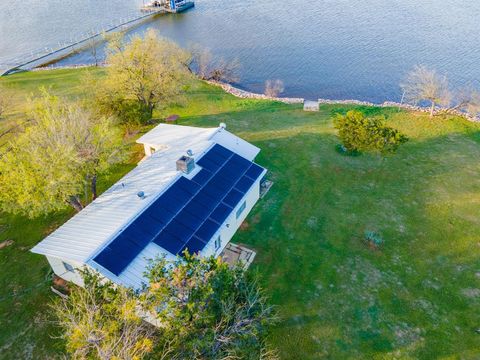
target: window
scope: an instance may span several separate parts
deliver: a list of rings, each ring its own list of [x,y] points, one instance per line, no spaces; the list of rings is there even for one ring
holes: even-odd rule
[[[63,262],[63,265],[66,270],[70,272],[74,272],[75,270],[73,266],[67,263]]]
[[[246,207],[246,200],[240,207],[237,211],[236,214],[236,215],[237,220],[241,215],[245,209]]]
[[[221,237],[219,236],[215,241],[215,249],[216,251],[219,250],[222,244]]]

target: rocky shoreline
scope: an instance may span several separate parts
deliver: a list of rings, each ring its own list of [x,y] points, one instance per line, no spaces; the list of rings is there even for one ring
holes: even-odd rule
[[[239,98],[276,101],[288,104],[303,104],[306,100],[303,98],[273,97],[265,95],[251,92],[237,88],[229,84],[216,81],[205,81],[209,84],[220,87],[226,92]],[[400,109],[429,113],[430,112],[430,108],[407,104],[403,104],[396,102],[388,101],[378,104],[366,101],[354,100],[353,99],[347,100],[318,99],[319,105],[353,105],[379,107],[396,107]],[[436,114],[447,113],[463,117],[468,120],[474,122],[480,122],[480,119],[460,111],[437,107],[435,111]]]

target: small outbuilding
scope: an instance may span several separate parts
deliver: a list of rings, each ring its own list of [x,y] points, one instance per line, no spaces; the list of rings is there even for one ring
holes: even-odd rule
[[[319,110],[319,102],[317,101],[312,101],[306,100],[304,103],[304,111],[309,111],[318,112]]]
[[[82,286],[82,278],[78,270],[86,267],[96,271],[113,282],[130,288],[139,289],[146,280],[144,274],[149,260],[161,256],[171,259],[182,255],[185,250],[204,256],[220,256],[259,198],[261,185],[267,171],[254,161],[260,149],[227,131],[224,125],[217,128],[200,128],[175,125],[161,124],[136,141],[144,146],[145,157],[138,166],[80,212],[34,247],[31,251],[46,256],[55,274],[61,278]]]

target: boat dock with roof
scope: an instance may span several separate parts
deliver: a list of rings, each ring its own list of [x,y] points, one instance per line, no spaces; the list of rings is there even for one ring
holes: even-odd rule
[[[141,9],[144,12],[157,12],[162,10],[166,12],[175,13],[179,13],[184,11],[195,6],[194,1],[188,0],[155,0],[144,4]]]

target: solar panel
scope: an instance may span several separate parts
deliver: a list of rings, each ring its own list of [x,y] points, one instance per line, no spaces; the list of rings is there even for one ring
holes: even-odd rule
[[[238,174],[243,175],[251,165],[251,162],[240,156],[236,154],[234,154],[228,161],[225,166],[227,166],[233,172]]]
[[[229,158],[233,155],[233,152],[218,144],[215,144],[208,152],[206,155],[207,156],[215,156],[223,158],[223,163]]]
[[[193,236],[184,246],[181,250],[181,255],[186,249],[191,254],[197,253],[201,251],[206,245],[206,243],[200,239],[194,236]]]
[[[142,217],[146,218],[150,220],[150,225],[154,226],[158,229],[159,227],[163,227],[171,221],[175,215],[174,209],[176,209],[179,207],[179,203],[170,204],[159,202],[155,202],[151,207],[147,209]]]
[[[94,261],[116,275],[119,275],[124,269],[131,261],[131,259],[127,258],[120,254],[107,247],[98,255],[94,259]]]
[[[194,195],[199,191],[201,187],[200,185],[193,182],[184,177],[180,177],[175,184],[171,185],[177,187],[181,190],[188,194],[193,195]]]
[[[223,190],[218,187],[212,180],[211,182],[207,183],[202,190],[202,192],[203,192],[214,201],[213,207],[215,207],[225,195],[229,190],[229,188],[223,189]]]
[[[203,168],[190,180],[182,176],[174,183],[100,253],[93,260],[113,273],[118,276],[151,241],[172,254],[179,254],[186,249],[191,253],[199,252],[205,247],[265,169],[247,160],[225,148],[217,144],[212,147],[197,163]]]
[[[176,254],[181,250],[185,243],[186,242],[182,241],[168,231],[163,231],[152,241],[156,244],[173,254]]]
[[[225,193],[227,192],[231,189],[235,182],[234,180],[229,179],[219,176],[215,176],[208,184],[209,187],[211,187],[215,188],[216,192],[220,192]]]
[[[220,224],[223,224],[224,222],[231,213],[233,209],[223,203],[220,203],[210,216],[211,219]]]
[[[192,180],[193,181],[199,185],[202,186],[205,184],[212,178],[213,174],[213,173],[205,169],[203,169],[193,177]]]
[[[252,163],[247,171],[245,175],[255,180],[260,176],[264,169],[256,164],[254,163]]]
[[[215,162],[204,156],[198,162],[199,165],[204,168],[213,173],[215,173],[222,165]]]
[[[125,257],[133,259],[141,250],[140,246],[134,242],[129,239],[123,232],[114,240],[110,243],[108,247],[114,251],[121,254]]]
[[[124,236],[134,243],[138,246],[140,251],[151,241],[152,236],[143,232],[141,228],[136,224],[133,224],[133,225],[127,228],[122,234]]]
[[[210,240],[220,227],[218,223],[214,222],[213,220],[207,219],[205,222],[199,229],[195,234],[195,235],[206,243],[208,243]]]
[[[223,201],[225,204],[233,208],[236,207],[236,206],[244,196],[245,195],[237,190],[233,189],[227,194],[227,195]]]
[[[197,230],[199,227],[205,220],[208,216],[207,214],[202,214],[194,215],[188,211],[189,210],[185,208],[177,215],[176,219],[186,226],[195,230]]]
[[[183,242],[185,243],[192,236],[196,229],[192,229],[183,224],[179,221],[177,219],[173,219],[167,226],[164,231],[168,231],[169,233],[173,234]]]
[[[150,219],[149,217],[145,216],[145,212],[144,214],[136,219],[133,224],[138,230],[142,235],[143,233],[145,237],[150,238],[154,237],[155,236],[160,232],[163,227],[159,222],[155,222]]]
[[[235,189],[245,194],[251,187],[255,181],[255,180],[252,179],[246,176],[243,176],[235,185]]]

